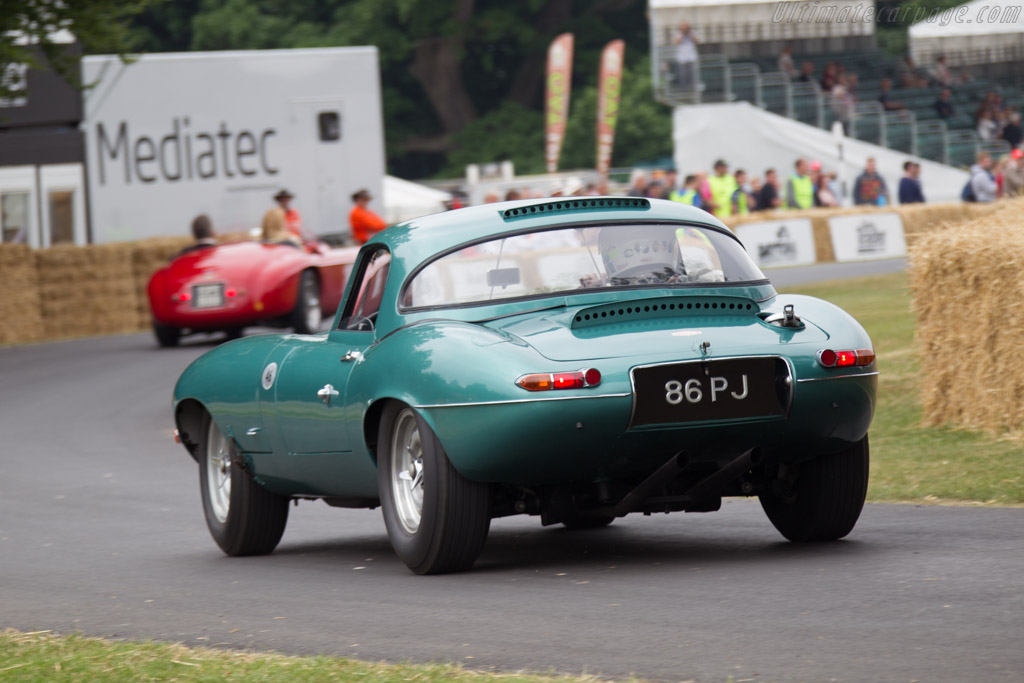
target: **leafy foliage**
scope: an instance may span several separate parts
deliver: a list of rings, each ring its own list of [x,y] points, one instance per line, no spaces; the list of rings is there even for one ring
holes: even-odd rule
[[[124,57],[132,48],[133,34],[129,27],[130,20],[144,10],[151,0],[3,0],[0,16],[0,96],[11,95],[10,90],[4,75],[13,64],[26,64],[35,68],[51,67],[72,84],[80,85],[77,53],[69,51],[65,43],[54,42],[55,35],[66,30],[76,37],[87,53],[114,53]]]
[[[642,0],[389,0],[185,0],[153,6],[133,21],[140,46],[145,51],[244,49],[376,45],[379,50],[389,169],[407,178],[464,171],[464,164],[511,158],[521,172],[542,171],[543,142],[542,101],[546,50],[552,39],[564,31],[575,33],[574,83],[578,83],[573,114],[588,131],[587,152],[566,149],[566,164],[593,165],[593,93],[599,55],[606,42],[620,37],[627,41],[627,52],[637,61],[647,52],[647,23]],[[637,108],[623,109],[620,127],[649,127],[660,111],[648,92],[636,98]],[[630,122],[635,115],[642,123]]]

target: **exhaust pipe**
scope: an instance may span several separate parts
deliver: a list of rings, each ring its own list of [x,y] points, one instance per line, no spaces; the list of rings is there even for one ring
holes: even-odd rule
[[[689,458],[682,450],[671,458],[657,470],[627,494],[610,510],[609,515],[616,517],[622,517],[635,509],[652,492],[676,478],[686,467],[689,463]]]
[[[723,467],[695,484],[684,493],[682,497],[694,500],[699,500],[709,497],[717,496],[724,487],[753,467],[760,463],[762,458],[760,452],[755,449],[751,449],[737,457]]]

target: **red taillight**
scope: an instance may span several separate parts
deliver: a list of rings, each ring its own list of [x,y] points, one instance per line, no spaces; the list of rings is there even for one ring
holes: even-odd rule
[[[225,291],[225,296],[229,298],[233,298],[237,295],[237,291],[234,289],[230,289],[230,288]]]
[[[177,297],[178,301],[183,302],[189,301],[192,297],[190,292],[182,292]]]
[[[601,375],[598,370],[592,368],[571,372],[547,373],[526,374],[518,378],[515,383],[528,391],[543,391],[559,389],[568,389],[583,388],[598,385],[601,380]]]
[[[825,367],[838,367],[867,366],[872,364],[875,359],[875,355],[872,349],[846,350],[834,351],[830,349],[826,349],[818,352],[818,360],[819,364]]]
[[[552,375],[553,383],[553,389],[559,389],[582,388],[584,385],[584,378],[582,372],[568,372],[564,373],[555,373]]]
[[[837,351],[836,353],[837,359],[835,365],[837,367],[848,367],[856,364],[856,352],[851,350],[844,351]]]

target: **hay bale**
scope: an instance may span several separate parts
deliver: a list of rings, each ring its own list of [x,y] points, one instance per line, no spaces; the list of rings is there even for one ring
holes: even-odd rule
[[[133,285],[136,298],[135,325],[137,329],[148,329],[152,323],[152,319],[147,292],[147,286],[150,279],[157,270],[164,266],[178,253],[193,241],[186,237],[176,238],[154,238],[132,243],[132,257]]]
[[[49,338],[120,333],[137,330],[137,304],[132,263],[132,247],[129,242],[103,245],[92,245],[83,247],[63,245],[37,251],[35,258],[41,299],[40,304],[45,335]]]
[[[1024,265],[1024,205],[1017,201],[964,210],[981,217],[944,230],[936,230],[914,243],[910,251],[913,304],[917,317],[916,343],[922,356],[922,404],[924,420],[928,425],[955,424],[991,432],[1020,429],[1024,420],[1024,361],[1018,352],[1019,340],[1024,333],[1024,284],[1019,275]]]
[[[43,340],[44,334],[35,261],[32,251],[25,245],[0,244],[0,280],[3,284],[3,292],[0,296],[0,344],[12,344]]]

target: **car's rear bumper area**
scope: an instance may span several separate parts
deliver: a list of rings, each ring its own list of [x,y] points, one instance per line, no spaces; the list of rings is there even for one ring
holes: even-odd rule
[[[256,306],[256,302],[243,301],[233,305],[203,310],[192,309],[186,304],[182,304],[169,311],[163,311],[158,315],[154,314],[154,320],[160,324],[195,331],[213,331],[254,325],[287,315],[290,311],[277,305]]]
[[[633,399],[631,394],[597,395],[593,397],[445,405],[417,406],[443,443],[450,460],[459,472],[470,479],[536,485],[589,481],[597,479],[644,476],[658,468],[674,454],[684,450],[691,459],[724,464],[746,450],[760,447],[768,459],[795,461],[845,449],[866,435],[873,414],[877,384],[877,372],[860,375],[799,384],[786,416],[629,428]]]

